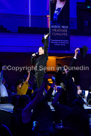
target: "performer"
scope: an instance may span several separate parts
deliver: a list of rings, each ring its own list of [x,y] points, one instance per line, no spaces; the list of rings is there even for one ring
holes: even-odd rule
[[[36,53],[32,54],[31,60],[31,64],[34,65],[35,65],[35,76],[37,83],[38,88],[40,88],[41,85],[44,77],[46,64],[48,59],[48,40],[49,34],[45,35],[44,35],[43,39],[42,37],[42,43],[45,45],[42,47],[43,46],[39,47],[38,53]]]

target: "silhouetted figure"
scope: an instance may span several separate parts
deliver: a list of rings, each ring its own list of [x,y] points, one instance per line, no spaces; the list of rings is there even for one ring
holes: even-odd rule
[[[42,41],[44,45],[44,47],[39,47],[39,50],[37,55],[36,53],[32,54],[31,61],[32,64],[35,65],[35,76],[37,83],[38,89],[40,87],[43,81],[44,76],[45,72],[45,69],[48,58],[48,38],[49,34],[46,35],[45,34],[42,40]]]

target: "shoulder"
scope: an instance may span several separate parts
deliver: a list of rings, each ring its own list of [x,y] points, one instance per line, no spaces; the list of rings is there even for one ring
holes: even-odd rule
[[[28,86],[29,84],[26,80],[23,84],[23,86]]]
[[[57,3],[53,3],[53,1],[50,2],[51,12],[55,10],[56,4]]]

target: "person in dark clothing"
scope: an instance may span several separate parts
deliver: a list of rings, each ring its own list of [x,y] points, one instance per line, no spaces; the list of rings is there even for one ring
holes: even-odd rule
[[[42,96],[43,92],[44,89],[46,85],[46,81],[44,81],[39,89],[36,90],[36,93],[34,98],[32,99],[27,95],[17,95],[13,96],[12,101],[13,106],[14,104],[13,117],[12,121],[13,127],[14,128],[12,128],[14,136],[18,136],[22,135],[26,136],[27,133],[27,136],[31,136],[30,135],[32,136],[32,122],[33,110],[40,100]]]
[[[14,95],[12,98],[12,103],[14,106],[12,120],[12,131],[14,136],[18,136],[23,135],[25,136],[27,132],[27,136],[30,136],[28,135],[32,134],[32,121],[31,120],[28,122],[27,123],[23,122],[23,119],[22,114],[23,110],[30,101],[30,97],[27,95],[20,95],[22,96],[18,95]],[[31,111],[30,109],[30,113],[31,115]]]
[[[64,85],[64,89],[66,92],[66,98],[67,102],[66,102],[68,106],[71,106],[72,102],[77,96],[77,87],[75,83],[73,82],[72,75],[72,69],[71,71],[72,67],[74,67],[77,60],[78,51],[81,49],[77,48],[75,49],[75,53],[70,65],[69,68],[64,66],[62,70],[62,84]]]
[[[83,106],[84,102],[81,97],[79,97],[72,102],[72,107],[70,107],[66,105],[59,103],[60,96],[62,93],[63,89],[61,87],[58,91],[58,92],[53,101],[52,104],[55,109],[57,118],[60,118],[58,119],[63,121],[63,129],[66,131],[67,128],[71,130],[73,133],[73,135],[71,136],[89,136],[89,120],[87,112],[84,110]],[[68,135],[67,132],[66,135]]]
[[[61,71],[62,67],[60,64],[57,66],[57,70],[58,70],[56,74],[56,85],[60,85],[62,78],[62,69]]]
[[[38,55],[35,54],[37,53],[32,54],[31,61],[32,65],[35,65],[35,76],[37,83],[38,88],[40,88],[41,84],[42,84],[44,75],[45,73],[45,69],[48,58],[48,40],[49,34],[45,35],[44,35],[43,39],[42,37],[42,43],[45,45],[43,47],[39,47]]]
[[[51,14],[50,12],[51,16],[50,15],[51,18],[51,25],[55,25],[68,26],[69,24],[69,0],[52,0],[50,4],[51,8],[50,6],[50,10]]]
[[[54,132],[55,133],[53,126],[53,114],[48,104],[48,102],[50,99],[52,95],[53,89],[55,85],[55,83],[52,83],[49,90],[48,91],[45,95],[46,96],[42,95],[41,94],[41,98],[37,104],[34,110],[33,119],[34,120],[38,122],[38,128],[39,136],[55,136]]]

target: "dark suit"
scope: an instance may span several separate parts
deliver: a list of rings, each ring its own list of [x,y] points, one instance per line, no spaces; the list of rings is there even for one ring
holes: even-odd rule
[[[34,66],[35,64],[35,76],[37,83],[38,88],[40,88],[41,85],[44,77],[46,65],[48,58],[48,38],[43,40],[44,48],[43,46],[44,50],[44,54],[42,55],[38,55],[37,58],[32,56],[31,58],[31,62]]]
[[[68,107],[69,105],[70,107],[74,99],[76,99],[77,95],[77,87],[75,83],[73,82],[72,77],[72,70],[71,70],[65,75],[64,73],[62,77],[62,82],[64,83],[66,90],[66,94],[67,96],[66,97]],[[70,67],[75,66],[76,61],[77,60],[73,58],[71,63],[70,66]]]
[[[50,10],[51,14],[50,12],[51,16],[51,24],[53,24],[58,25],[56,24],[63,26],[68,26],[69,24],[69,2],[66,2],[59,15],[58,16],[58,20],[56,21],[53,20],[54,13],[56,8],[56,3],[51,2],[51,3],[50,7],[51,6]]]

